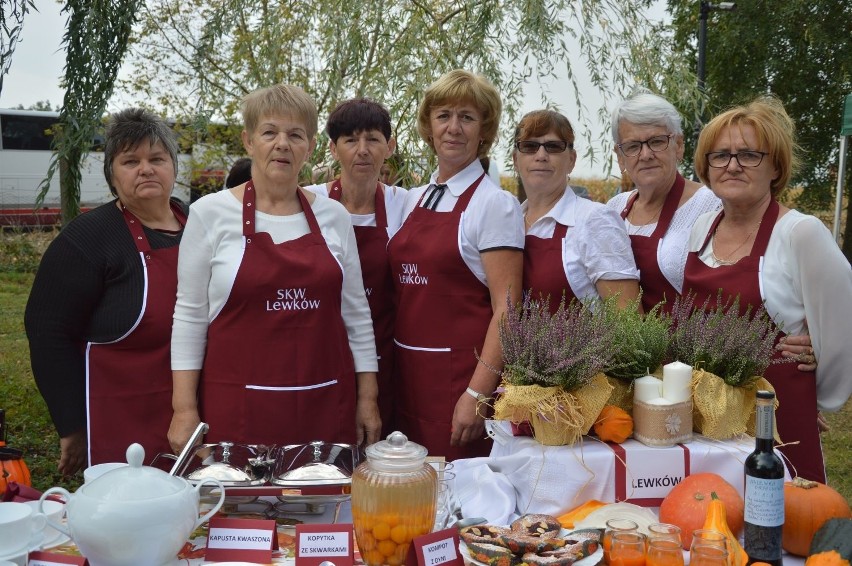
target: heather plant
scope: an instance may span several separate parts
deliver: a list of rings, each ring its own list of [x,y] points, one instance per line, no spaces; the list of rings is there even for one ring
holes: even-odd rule
[[[569,393],[591,383],[593,377],[611,365],[615,346],[615,334],[602,313],[604,309],[590,302],[573,300],[567,305],[562,300],[557,311],[551,316],[548,299],[534,301],[528,293],[521,304],[516,306],[510,305],[500,327],[500,337],[503,349],[504,365],[503,375],[506,382],[512,385],[538,385],[546,387],[559,386]]]
[[[672,318],[661,311],[661,305],[657,305],[648,313],[643,316],[639,311],[640,298],[637,298],[624,308],[618,308],[616,301],[605,301],[603,309],[609,323],[612,327],[615,337],[615,347],[612,363],[604,370],[607,375],[625,382],[630,382],[655,370],[663,362],[669,347]]]
[[[762,304],[753,314],[751,304],[741,315],[738,296],[723,303],[720,292],[714,308],[709,297],[700,308],[695,306],[695,294],[691,293],[676,299],[672,314],[673,329],[669,351],[670,357],[716,375],[732,386],[748,387],[761,376],[772,362],[775,340],[778,332]]]

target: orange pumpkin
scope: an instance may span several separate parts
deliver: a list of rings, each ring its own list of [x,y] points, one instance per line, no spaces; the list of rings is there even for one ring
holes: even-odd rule
[[[688,549],[691,543],[693,531],[703,527],[708,514],[713,491],[724,504],[727,524],[734,535],[738,535],[743,526],[744,503],[742,498],[734,487],[717,474],[711,473],[700,473],[686,477],[670,491],[661,504],[659,514],[660,522],[674,524],[681,528],[684,548]]]
[[[785,483],[784,492],[785,520],[782,533],[782,548],[792,554],[803,556],[808,554],[814,535],[827,520],[834,518],[848,518],[852,517],[849,505],[842,495],[824,484],[796,477],[793,481]]]
[[[622,443],[633,433],[633,420],[630,415],[620,408],[613,405],[606,405],[599,415],[594,425],[594,431],[601,440]]]
[[[13,448],[5,447],[0,447],[0,494],[5,493],[8,482],[15,482],[22,485],[31,486],[31,481],[30,472],[23,459],[21,451]]]

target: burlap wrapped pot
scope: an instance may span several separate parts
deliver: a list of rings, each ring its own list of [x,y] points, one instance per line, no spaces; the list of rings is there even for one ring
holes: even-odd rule
[[[607,405],[613,405],[620,408],[629,414],[632,414],[633,406],[633,398],[634,394],[633,381],[626,381],[615,377],[607,376],[607,380],[612,389]]]
[[[746,433],[754,437],[755,430],[755,409],[756,391],[761,390],[774,391],[774,387],[762,376],[750,385],[744,387],[728,385],[717,375],[698,369],[694,369],[692,378],[693,400],[693,422],[694,430],[711,439],[724,440]],[[774,437],[780,442],[776,428]],[[775,405],[777,410],[778,402],[776,397]]]
[[[501,386],[504,391],[496,401],[494,419],[505,420],[518,424],[528,421],[532,428],[534,438],[542,444],[554,446],[563,445],[572,445],[590,430],[610,396],[612,388],[603,372],[593,377],[589,384],[573,392],[567,392],[559,386],[545,387],[537,385],[514,385],[504,382]]]

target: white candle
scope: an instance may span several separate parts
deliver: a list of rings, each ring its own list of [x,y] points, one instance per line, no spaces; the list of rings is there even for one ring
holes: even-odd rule
[[[660,398],[652,399],[646,402],[650,405],[662,406],[667,405],[671,405],[676,404],[671,401],[662,397],[658,397]]]
[[[663,377],[662,396],[666,399],[675,403],[687,401],[691,396],[692,367],[679,361],[675,361],[663,367]]]
[[[663,382],[658,378],[648,375],[634,380],[634,401],[638,401],[647,402],[662,396],[662,390]]]

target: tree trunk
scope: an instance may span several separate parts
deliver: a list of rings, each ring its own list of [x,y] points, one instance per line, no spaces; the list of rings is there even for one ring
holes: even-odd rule
[[[70,175],[68,163],[69,159],[60,158],[59,163],[60,196],[61,216],[61,221],[63,227],[80,214],[79,201],[79,195],[73,195],[69,187],[73,185],[69,176]],[[78,152],[73,152],[72,155],[76,154]],[[77,186],[80,186],[78,181]]]

